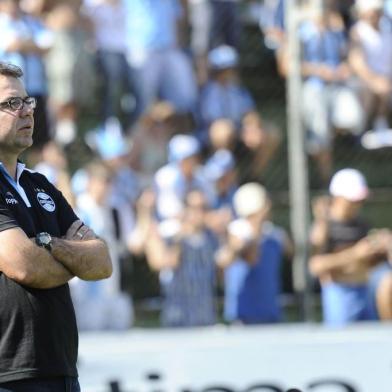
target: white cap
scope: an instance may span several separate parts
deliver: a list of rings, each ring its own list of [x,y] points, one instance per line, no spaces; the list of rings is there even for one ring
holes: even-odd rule
[[[264,187],[257,183],[247,183],[238,188],[234,195],[233,200],[234,210],[238,216],[243,218],[258,212],[265,207],[267,200],[267,193]]]
[[[342,197],[350,201],[355,202],[365,200],[368,196],[369,192],[366,180],[364,176],[356,169],[347,168],[341,170],[334,174],[331,181],[329,188],[330,194],[335,197]]]
[[[383,9],[384,4],[383,0],[356,0],[356,1],[355,5],[359,13],[370,11],[368,10],[374,10]]]
[[[183,134],[180,134],[173,136],[169,142],[168,147],[169,162],[178,162],[190,157],[198,154],[200,150],[200,146],[198,140],[194,136]]]
[[[183,203],[179,198],[177,194],[170,190],[168,191],[163,191],[158,195],[156,204],[157,210],[158,215],[163,219],[167,219],[176,218],[182,213],[183,209]]]

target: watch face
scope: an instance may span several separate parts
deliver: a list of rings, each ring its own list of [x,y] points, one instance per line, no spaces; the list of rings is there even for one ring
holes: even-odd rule
[[[37,234],[37,238],[41,246],[48,247],[50,247],[51,246],[52,238],[50,234],[45,232],[44,232]]]

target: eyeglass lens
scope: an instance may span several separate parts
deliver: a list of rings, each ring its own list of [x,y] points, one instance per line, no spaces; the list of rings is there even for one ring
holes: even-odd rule
[[[12,110],[19,110],[23,108],[25,104],[27,107],[32,108],[34,109],[36,106],[36,102],[35,98],[31,97],[28,97],[24,99],[19,97],[16,97],[9,100],[9,105]]]

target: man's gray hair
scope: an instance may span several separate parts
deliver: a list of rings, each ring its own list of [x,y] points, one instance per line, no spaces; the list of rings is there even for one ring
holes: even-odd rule
[[[23,72],[21,68],[17,66],[10,63],[2,62],[0,60],[0,75],[5,76],[13,77],[16,78],[20,78],[23,76]]]

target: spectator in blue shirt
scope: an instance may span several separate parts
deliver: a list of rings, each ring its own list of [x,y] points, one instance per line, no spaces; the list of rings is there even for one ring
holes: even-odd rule
[[[309,153],[316,161],[319,173],[324,183],[328,182],[331,174],[332,164],[332,142],[335,130],[346,130],[356,134],[360,133],[361,119],[361,109],[357,98],[353,90],[349,88],[348,81],[351,74],[346,60],[347,52],[347,38],[345,34],[343,21],[338,13],[334,8],[329,8],[322,14],[316,9],[312,18],[302,24],[300,31],[303,49],[302,72],[305,78],[303,86],[303,110],[304,122],[308,132],[307,148]]]
[[[205,134],[210,125],[213,121],[222,118],[232,120],[237,130],[239,128],[241,120],[245,113],[255,108],[255,103],[248,89],[241,85],[236,67],[238,66],[238,53],[233,47],[227,46],[220,46],[210,51],[208,57],[210,72],[210,79],[202,89],[199,101],[199,108],[200,134],[201,139],[206,139]]]
[[[281,287],[281,266],[285,255],[291,254],[291,242],[283,230],[273,225],[268,219],[270,208],[270,201],[264,187],[256,183],[248,183],[241,186],[234,195],[234,208],[239,219],[232,221],[228,227],[228,239],[227,244],[223,245],[218,254],[218,265],[224,269],[224,284],[225,292],[224,317],[229,322],[238,322],[249,324],[278,322],[282,320],[282,309],[280,301]]]
[[[199,164],[200,145],[194,136],[182,134],[178,134],[171,138],[168,145],[168,149],[169,163],[159,169],[155,175],[154,180],[154,186],[157,197],[157,211],[159,219],[167,218],[173,206],[182,204],[188,192],[193,189],[201,190],[207,199],[209,204],[213,204],[214,193],[210,183],[207,179],[204,172]]]

